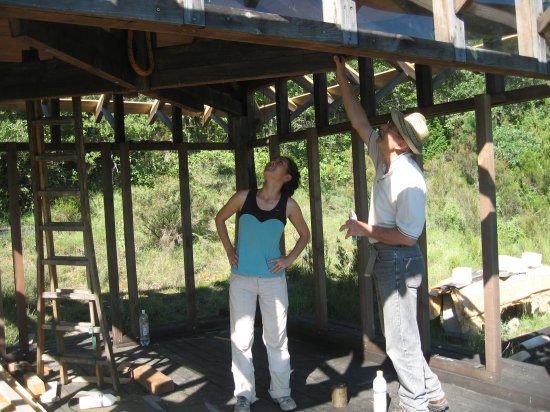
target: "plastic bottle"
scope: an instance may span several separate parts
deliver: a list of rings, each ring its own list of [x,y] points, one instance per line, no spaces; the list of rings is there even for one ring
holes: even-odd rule
[[[149,345],[150,343],[149,324],[149,320],[145,310],[142,310],[142,312],[139,318],[140,338],[140,345],[144,347]]]
[[[378,369],[377,375],[373,382],[373,404],[374,402],[373,412],[387,412],[387,384],[383,376],[383,371]]]
[[[79,397],[79,409],[87,409],[111,406],[120,398],[110,393],[105,394],[100,392],[96,393],[90,392],[87,395]]]
[[[355,212],[352,209],[349,214],[349,219],[352,220],[357,220],[357,216]],[[352,236],[352,240],[356,241],[360,239],[360,237],[358,236]]]

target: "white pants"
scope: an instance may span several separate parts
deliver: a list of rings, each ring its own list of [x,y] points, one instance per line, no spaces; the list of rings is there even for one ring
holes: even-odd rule
[[[235,386],[234,396],[245,396],[252,402],[257,401],[255,386],[254,368],[252,357],[252,348],[254,337],[254,323],[256,308],[256,302],[258,297],[262,317],[263,331],[263,341],[266,346],[271,380],[269,391],[272,398],[277,398],[290,395],[290,361],[286,328],[287,322],[288,298],[287,285],[285,276],[274,278],[264,278],[233,274],[230,283],[230,310],[232,361],[232,370]]]

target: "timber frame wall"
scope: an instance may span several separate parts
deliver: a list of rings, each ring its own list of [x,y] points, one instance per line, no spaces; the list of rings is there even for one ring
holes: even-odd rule
[[[332,53],[352,55],[359,59],[359,85],[361,100],[373,125],[380,125],[389,119],[389,115],[376,113],[376,93],[373,58],[415,62],[413,73],[417,90],[417,106],[406,111],[418,110],[429,117],[474,110],[476,116],[486,328],[485,333],[485,365],[479,368],[437,357],[431,360],[432,365],[459,375],[490,381],[498,381],[502,372],[494,159],[490,107],[550,97],[550,87],[544,85],[510,91],[504,89],[504,75],[550,79],[544,36],[548,34],[549,10],[542,12],[542,0],[516,0],[516,7],[525,16],[517,19],[520,56],[475,49],[466,46],[460,14],[475,2],[444,0],[410,2],[429,6],[434,15],[435,41],[376,34],[357,30],[354,1],[348,0],[322,0],[323,5],[338,11],[332,20],[307,24],[300,18],[287,18],[291,26],[252,10],[228,15],[201,0],[158,1],[153,9],[147,1],[123,2],[118,10],[100,1],[92,11],[86,1],[56,2],[43,6],[32,0],[0,0],[0,15],[10,19],[11,34],[36,49],[26,62],[0,64],[0,104],[23,100],[53,99],[59,112],[59,97],[103,93],[113,96],[113,116],[105,109],[105,102],[99,99],[94,109],[97,118],[105,117],[115,129],[115,142],[86,145],[86,151],[100,151],[103,164],[107,165],[112,152],[118,152],[121,159],[124,226],[131,331],[121,330],[112,179],[109,166],[103,168],[104,203],[114,343],[122,344],[124,332],[137,336],[139,311],[131,195],[129,153],[134,150],[166,150],[178,153],[180,172],[180,190],[184,237],[184,268],[188,328],[194,328],[198,324],[195,291],[189,184],[189,152],[199,150],[233,150],[235,154],[236,189],[255,186],[253,148],[267,145],[271,156],[277,156],[281,143],[307,140],[315,300],[315,329],[320,332],[329,330],[325,275],[318,142],[320,137],[352,131],[349,122],[329,125],[326,72],[333,70]],[[49,30],[58,29],[62,32],[106,37],[117,51],[118,38],[102,32],[101,26],[113,29],[131,29],[201,37],[193,46],[177,46],[182,54],[156,52],[157,65],[181,65],[181,71],[159,71],[144,79],[129,74],[126,63],[108,65],[109,57],[118,63],[117,53],[93,57],[49,36]],[[17,319],[23,352],[27,334],[22,260],[21,231],[18,197],[16,159],[19,152],[29,150],[25,143],[1,143],[0,150],[7,153],[12,243],[17,295]],[[157,116],[172,128],[172,142],[127,142],[124,130],[125,105],[123,94],[140,92],[157,99],[157,106],[149,111],[150,118]],[[469,99],[441,104],[433,104],[433,66],[486,72],[486,93]],[[192,143],[183,141],[182,114],[203,113],[205,103],[227,116],[228,143]],[[287,79],[313,72],[315,127],[291,133]],[[235,51],[245,49],[249,56],[268,51],[276,64],[271,67],[267,59],[253,68],[236,61],[210,62],[210,69],[200,73],[185,62],[206,56],[219,39],[230,42],[220,44]],[[257,140],[254,125],[258,117],[252,93],[267,84],[274,85],[277,135]],[[352,132],[352,146],[355,206],[359,219],[367,220],[368,212],[365,148],[358,136]],[[359,272],[362,343],[367,352],[383,353],[374,334],[373,288],[369,279]],[[424,351],[430,351],[427,281],[423,283],[419,299],[419,323]],[[241,82],[240,98],[231,97],[208,84]],[[366,243],[358,241],[360,269],[367,263]],[[54,56],[53,60],[36,61],[46,50]],[[165,102],[171,105],[170,117],[161,107]],[[49,148],[64,148],[54,138]],[[420,242],[426,256],[425,233]],[[47,74],[35,79],[40,70]],[[288,48],[279,48],[283,40]],[[285,72],[285,62],[292,66]]]

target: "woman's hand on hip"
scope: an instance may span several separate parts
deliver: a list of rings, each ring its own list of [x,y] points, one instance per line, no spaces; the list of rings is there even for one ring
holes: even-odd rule
[[[229,262],[232,267],[234,266],[237,267],[238,265],[238,256],[234,248],[229,249],[231,250],[226,251],[226,252],[228,259]]]
[[[273,259],[267,262],[269,263],[267,264],[274,265],[269,268],[270,273],[277,273],[281,272],[291,265],[292,263],[292,259],[287,256],[282,256],[282,257],[274,259]]]

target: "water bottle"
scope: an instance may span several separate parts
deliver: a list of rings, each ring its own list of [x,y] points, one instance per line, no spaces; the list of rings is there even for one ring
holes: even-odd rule
[[[149,345],[150,343],[149,324],[149,320],[145,310],[142,310],[142,312],[139,318],[140,338],[140,345],[144,347]]]
[[[357,220],[357,216],[355,212],[352,209],[349,214],[349,219],[352,220]],[[352,236],[352,240],[355,241],[359,240],[361,238],[358,236]]]
[[[378,369],[377,375],[373,382],[373,404],[374,402],[373,412],[387,412],[387,384],[383,376],[383,371]]]

